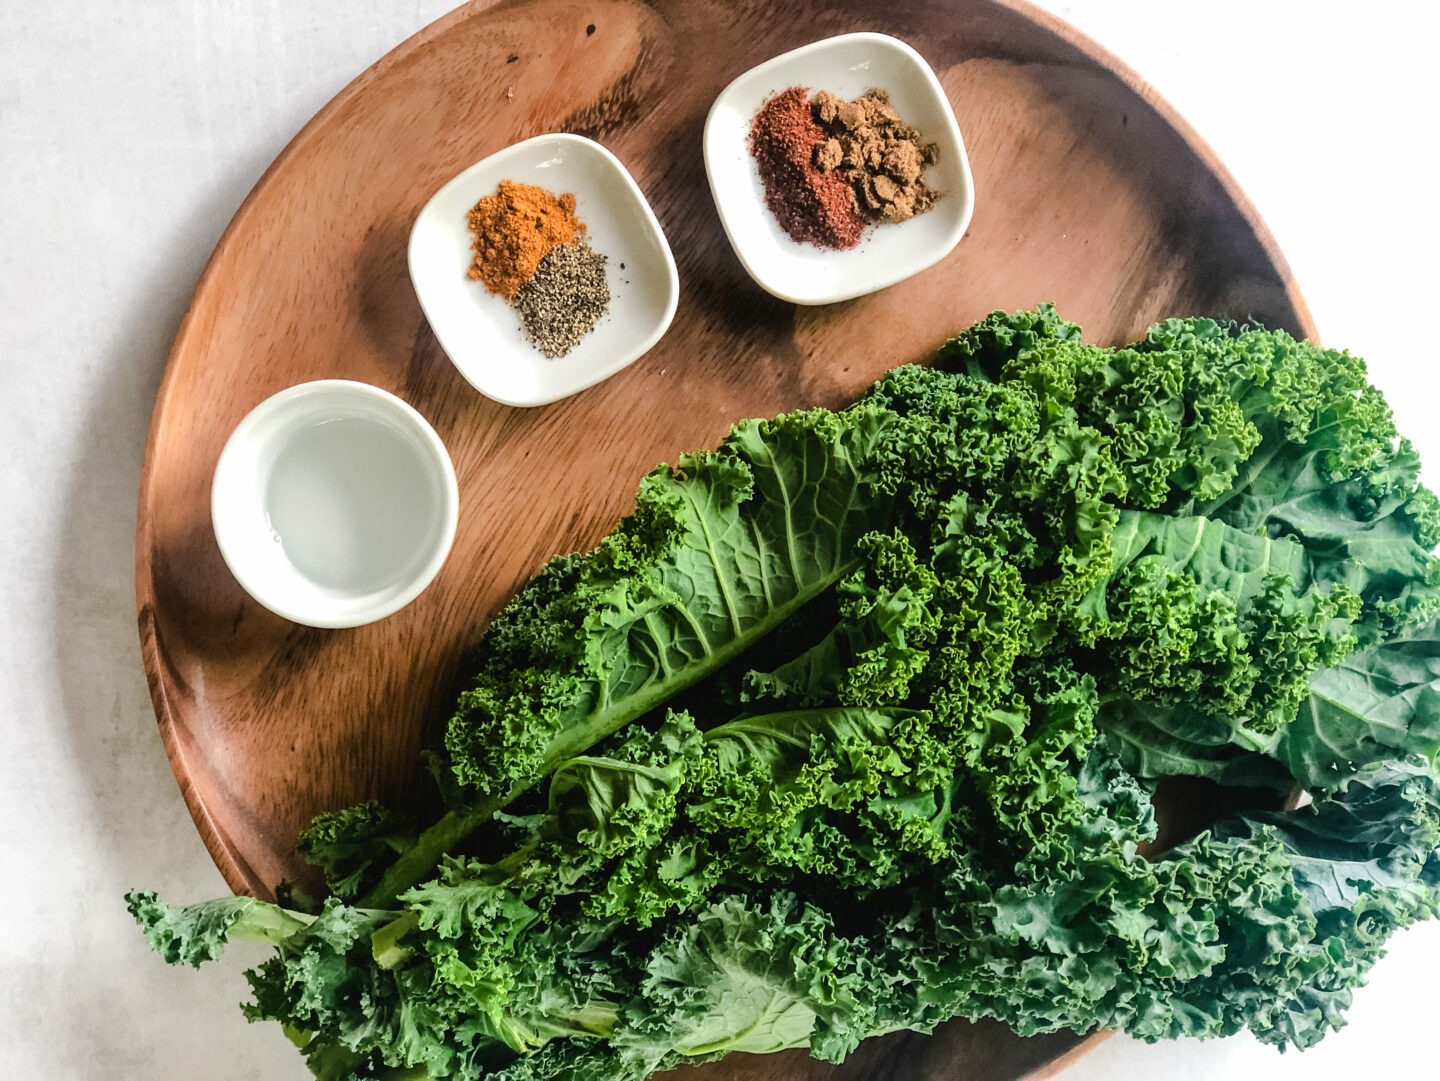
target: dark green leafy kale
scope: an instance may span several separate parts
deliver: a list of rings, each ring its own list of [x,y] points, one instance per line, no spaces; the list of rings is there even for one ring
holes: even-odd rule
[[[1334,789],[1345,782],[1353,772],[1367,765],[1418,755],[1433,766],[1440,757],[1440,622],[1434,620],[1405,627],[1379,646],[1353,655],[1310,679],[1310,691],[1297,716],[1278,741],[1274,754],[1305,787]]]
[[[472,800],[422,835],[360,902],[382,906],[427,874],[441,854],[565,759],[638,718],[747,651],[857,566],[859,538],[885,522],[894,509],[874,488],[875,456],[896,418],[884,409],[862,408],[842,414],[821,410],[738,424],[717,451],[682,456],[675,467],[662,466],[642,482],[635,509],[592,553],[554,559],[491,625],[473,683],[462,695],[444,740],[455,779],[472,792]]]
[[[875,450],[895,420],[883,410],[864,409],[844,416],[820,411],[740,424],[716,452],[683,456],[674,468],[663,467],[644,479],[634,513],[591,554],[557,560],[496,621],[486,642],[493,642],[449,729],[446,741],[457,779],[492,797],[552,770],[555,764],[646,712],[757,642],[795,610],[857,566],[857,541],[888,516],[873,487]]]
[[[896,368],[853,408],[741,423],[718,450],[686,457],[645,479],[634,512],[592,553],[555,559],[492,625],[438,761],[452,811],[419,837],[373,804],[319,818],[302,842],[335,894],[314,917],[240,898],[174,909],[134,893],[131,910],[168,961],[212,959],[232,936],[273,942],[278,955],[251,974],[250,1018],[280,1020],[321,1079],[637,1080],[678,1064],[798,1046],[837,1062],[868,1036],[961,1018],[996,1018],[1024,1033],[1107,1025],[1146,1039],[1252,1032],[1271,1043],[1308,1047],[1341,1023],[1352,994],[1394,930],[1440,910],[1440,562],[1440,511],[1358,359],[1265,330],[1204,319],[1168,320],[1127,350],[1084,345],[1077,327],[1045,308],[988,318],[947,343],[938,366]],[[1312,796],[1301,810],[1241,813],[1158,855],[1152,781],[1175,774]],[[543,786],[507,824],[512,850],[485,857],[455,854],[459,841],[522,793]]]
[[[392,860],[415,843],[415,831],[406,819],[377,802],[371,801],[357,806],[316,816],[309,827],[301,834],[298,847],[308,862],[322,869],[332,894],[343,899],[352,899],[360,893],[362,885],[377,876],[373,873],[377,865],[381,870]]]
[[[180,908],[168,907],[151,891],[134,891],[126,897],[130,913],[141,926],[150,945],[171,964],[186,963],[198,968],[202,962],[217,959],[230,939],[243,939],[278,945],[310,924],[314,917],[247,897],[227,897]]]

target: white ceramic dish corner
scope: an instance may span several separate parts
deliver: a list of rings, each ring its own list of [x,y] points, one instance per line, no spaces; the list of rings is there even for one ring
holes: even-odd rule
[[[548,134],[514,144],[469,167],[437,191],[420,212],[411,231],[408,254],[410,276],[425,315],[442,348],[469,383],[491,399],[513,406],[542,406],[596,384],[637,360],[658,341],[673,320],[679,296],[678,274],[671,250],[650,205],[622,163],[600,143],[572,134]],[[494,193],[504,178],[576,195],[578,217],[587,227],[587,241],[606,258],[611,306],[592,331],[564,357],[549,360],[524,338],[518,316],[505,301],[466,276],[474,254],[466,213],[483,197]]]
[[[453,543],[458,517],[458,489],[451,460],[437,433],[412,406],[381,388],[349,380],[320,380],[292,386],[259,403],[237,426],[222,449],[211,483],[212,524],[222,557],[242,587],[265,608],[295,622],[321,628],[355,627],[391,615],[415,599],[438,573]]]
[[[719,94],[708,115],[703,138],[705,166],[714,200],[726,234],[745,269],[761,287],[781,299],[804,305],[830,304],[883,289],[936,264],[955,248],[969,225],[974,203],[973,180],[961,133],[947,97],[933,70],[913,48],[896,38],[876,33],[855,33],[825,39],[775,57],[740,75]],[[943,196],[931,211],[903,223],[873,227],[857,248],[834,252],[791,240],[764,205],[764,190],[747,142],[755,114],[768,97],[793,85],[854,99],[873,87],[887,90],[900,116],[939,148],[937,162],[927,170],[927,179]]]

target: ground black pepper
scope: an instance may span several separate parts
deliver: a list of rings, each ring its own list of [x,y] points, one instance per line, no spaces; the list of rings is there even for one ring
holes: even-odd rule
[[[534,273],[516,293],[512,303],[521,318],[526,336],[548,359],[563,357],[587,334],[608,310],[611,297],[605,273],[606,257],[582,242],[555,247],[542,258]]]

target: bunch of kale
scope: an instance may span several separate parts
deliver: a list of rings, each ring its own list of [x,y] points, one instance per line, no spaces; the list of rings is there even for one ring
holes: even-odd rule
[[[1128,350],[1082,345],[1078,328],[1045,308],[989,318],[947,343],[937,366],[896,368],[854,406],[740,423],[717,451],[689,455],[643,480],[634,511],[591,553],[554,559],[491,626],[440,758],[451,812],[418,836],[375,804],[321,816],[303,842],[331,879],[332,898],[315,914],[234,898],[176,909],[135,893],[130,906],[166,960],[200,963],[236,936],[274,942],[278,954],[251,974],[250,1018],[282,1020],[320,1078],[637,1079],[679,1063],[800,1046],[837,1062],[867,1036],[962,1018],[996,1017],[1023,1033],[1104,1025],[1147,1038],[1252,1032],[1305,1048],[1334,1026],[1389,933],[1440,908],[1440,561],[1440,508],[1358,359],[1270,331],[1199,319],[1163,322]],[[1173,774],[1312,797],[1303,809],[1235,815],[1161,855],[1141,853],[1155,836],[1154,781]],[[501,859],[465,855],[469,835],[494,821],[510,849]]]

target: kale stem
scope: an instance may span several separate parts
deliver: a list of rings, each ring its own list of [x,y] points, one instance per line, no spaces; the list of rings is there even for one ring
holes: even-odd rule
[[[494,812],[518,796],[523,789],[518,787],[505,795],[488,799],[468,810],[447,812],[441,819],[422,833],[414,845],[401,854],[371,889],[354,904],[358,908],[390,909],[394,907],[398,895],[423,880],[449,850],[493,816]]]

